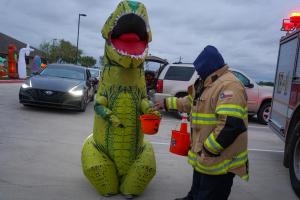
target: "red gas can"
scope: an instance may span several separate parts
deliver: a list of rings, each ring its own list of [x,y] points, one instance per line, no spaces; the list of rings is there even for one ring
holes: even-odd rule
[[[181,128],[180,126],[180,131],[174,130],[172,130],[172,133],[170,145],[170,152],[175,154],[183,156],[187,156],[190,146],[190,137],[188,132],[187,131],[187,117],[183,116],[182,119]]]

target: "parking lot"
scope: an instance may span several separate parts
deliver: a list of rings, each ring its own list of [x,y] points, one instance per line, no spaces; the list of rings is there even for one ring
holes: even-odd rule
[[[0,200],[46,200],[81,199],[90,200],[109,199],[114,200],[123,199],[122,195],[109,198],[101,197],[91,186],[82,173],[80,159],[81,149],[84,139],[91,133],[93,126],[93,107],[91,102],[84,113],[79,112],[22,106],[18,101],[18,91],[21,84],[0,84],[0,176]],[[292,190],[289,181],[288,169],[284,168],[282,164],[284,143],[266,126],[260,125],[253,118],[249,125],[249,138],[250,182],[245,182],[236,177],[230,198],[232,200],[281,200],[286,199],[290,200],[297,199]],[[150,200],[171,200],[175,198],[184,196],[190,188],[192,173],[192,169],[187,163],[185,157],[177,156],[168,152],[171,130],[179,128],[180,121],[170,114],[164,113],[158,135],[145,137],[153,143],[157,162],[157,174],[144,193],[137,199]]]

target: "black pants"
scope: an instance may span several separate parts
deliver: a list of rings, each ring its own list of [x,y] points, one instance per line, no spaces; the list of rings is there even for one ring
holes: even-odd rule
[[[232,185],[233,185],[233,179],[235,175],[233,173],[229,173],[224,175],[208,175],[200,173],[194,170],[193,177],[193,181],[191,189],[188,195],[188,199],[191,200],[227,200],[230,194]]]

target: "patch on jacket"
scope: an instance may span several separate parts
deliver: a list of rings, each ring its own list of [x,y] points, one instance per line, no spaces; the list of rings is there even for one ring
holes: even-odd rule
[[[227,90],[225,91],[221,93],[220,92],[219,99],[222,100],[228,98],[232,98],[233,96],[233,92],[229,90]]]

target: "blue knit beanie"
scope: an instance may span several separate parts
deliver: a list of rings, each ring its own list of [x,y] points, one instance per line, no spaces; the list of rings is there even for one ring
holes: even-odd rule
[[[219,52],[216,47],[208,45],[204,49],[199,55],[196,59],[193,64],[194,64],[195,69],[202,80],[204,80],[210,75],[216,71],[221,68],[225,65],[225,63],[222,56]]]

